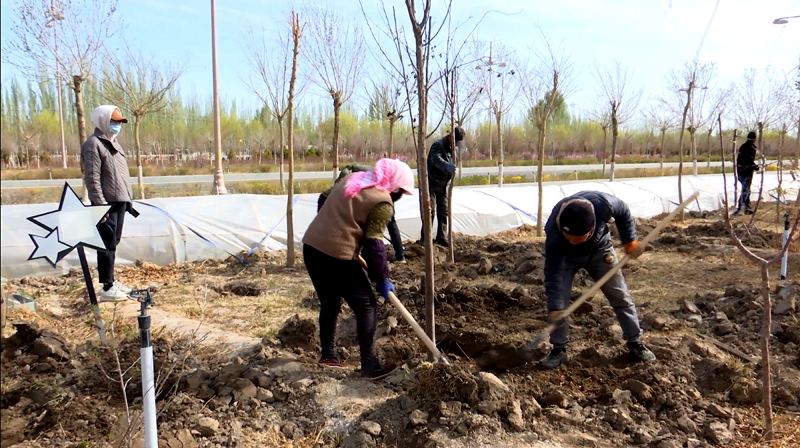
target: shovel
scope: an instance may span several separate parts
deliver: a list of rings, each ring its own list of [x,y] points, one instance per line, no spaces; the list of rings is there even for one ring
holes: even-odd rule
[[[602,277],[567,308],[556,321],[551,323],[523,348],[519,350],[513,355],[526,363],[533,361],[536,356],[536,350],[547,337],[559,326],[565,323],[568,317],[587,300],[595,295],[599,289],[633,258],[627,254]],[[672,220],[687,206],[696,200],[700,192],[696,192],[687,199],[661,221],[640,243],[641,250],[645,249]],[[479,362],[481,369],[489,369],[496,366],[500,361],[500,355],[495,351],[489,351],[480,358]]]
[[[412,328],[414,332],[423,343],[437,361],[444,364],[450,364],[446,356],[438,349],[433,341],[429,338],[425,332],[408,311],[393,292],[390,291],[388,295],[388,300],[401,314],[406,321]],[[362,267],[366,270],[367,266],[366,261],[359,255],[358,260]]]

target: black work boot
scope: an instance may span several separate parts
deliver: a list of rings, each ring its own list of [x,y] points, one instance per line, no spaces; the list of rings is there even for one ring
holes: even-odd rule
[[[541,362],[542,367],[547,369],[552,370],[557,368],[568,361],[568,356],[565,348],[553,348],[548,356],[543,360]]]
[[[656,361],[656,355],[650,350],[641,342],[628,342],[627,345],[630,352],[638,361],[643,362],[651,362]]]

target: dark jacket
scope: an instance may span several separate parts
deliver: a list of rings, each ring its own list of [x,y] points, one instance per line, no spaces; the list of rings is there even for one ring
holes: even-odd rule
[[[737,160],[737,172],[739,177],[748,177],[753,175],[754,171],[758,171],[758,166],[755,161],[757,151],[757,147],[754,141],[748,139],[739,149]]]
[[[634,220],[626,203],[612,195],[595,191],[582,191],[564,199],[556,204],[545,226],[546,239],[545,246],[545,288],[549,298],[552,292],[556,295],[563,280],[564,263],[567,257],[589,256],[594,251],[602,248],[610,243],[610,234],[608,223],[613,217],[624,245],[638,239]],[[562,234],[556,223],[556,219],[563,203],[571,199],[584,199],[592,203],[595,214],[595,230],[590,239],[582,244],[572,245]]]
[[[429,190],[441,193],[447,192],[448,184],[453,177],[453,173],[448,172],[446,168],[448,164],[453,164],[454,158],[452,152],[450,138],[446,136],[435,141],[431,146],[428,156],[427,163]]]

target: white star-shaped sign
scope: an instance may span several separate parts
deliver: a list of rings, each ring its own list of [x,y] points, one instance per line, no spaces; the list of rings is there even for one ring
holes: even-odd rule
[[[41,259],[43,258],[55,268],[58,261],[69,253],[74,248],[59,241],[58,233],[58,229],[55,229],[46,236],[29,235],[36,248],[27,260]]]
[[[71,187],[65,182],[58,210],[27,218],[32,222],[52,232],[58,228],[57,237],[59,242],[71,248],[81,245],[90,247],[99,250],[107,250],[99,232],[97,226],[111,208],[111,205],[85,206],[80,199]]]

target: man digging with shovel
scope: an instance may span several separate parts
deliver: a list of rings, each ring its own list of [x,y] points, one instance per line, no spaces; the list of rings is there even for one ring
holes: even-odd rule
[[[386,249],[382,240],[384,231],[393,215],[393,203],[406,194],[412,194],[414,187],[414,176],[409,166],[401,161],[390,159],[380,159],[372,170],[353,173],[334,185],[305,234],[303,252],[305,265],[320,300],[319,324],[322,355],[319,364],[331,367],[343,367],[336,350],[335,341],[336,325],[343,298],[356,315],[361,361],[361,376],[373,380],[385,377],[397,367],[393,363],[379,364],[374,344],[377,322],[377,301],[370,282],[374,283],[379,293],[388,300],[394,286],[388,279],[389,272]],[[366,273],[360,261],[361,255],[366,262]]]
[[[568,308],[571,296],[573,279],[579,269],[584,268],[596,282],[613,268],[617,261],[608,225],[612,218],[616,223],[627,255],[637,258],[643,251],[639,244],[634,221],[626,204],[616,197],[597,191],[583,191],[561,200],[554,208],[545,226],[546,235],[544,272],[549,322],[557,322],[562,311]],[[655,361],[656,357],[640,340],[642,334],[636,309],[628,290],[622,273],[618,271],[600,288],[614,310],[631,354],[638,360],[644,362]],[[555,369],[567,361],[568,325],[566,321],[560,323],[550,335],[550,341],[553,347],[549,355],[541,363],[544,368]]]

